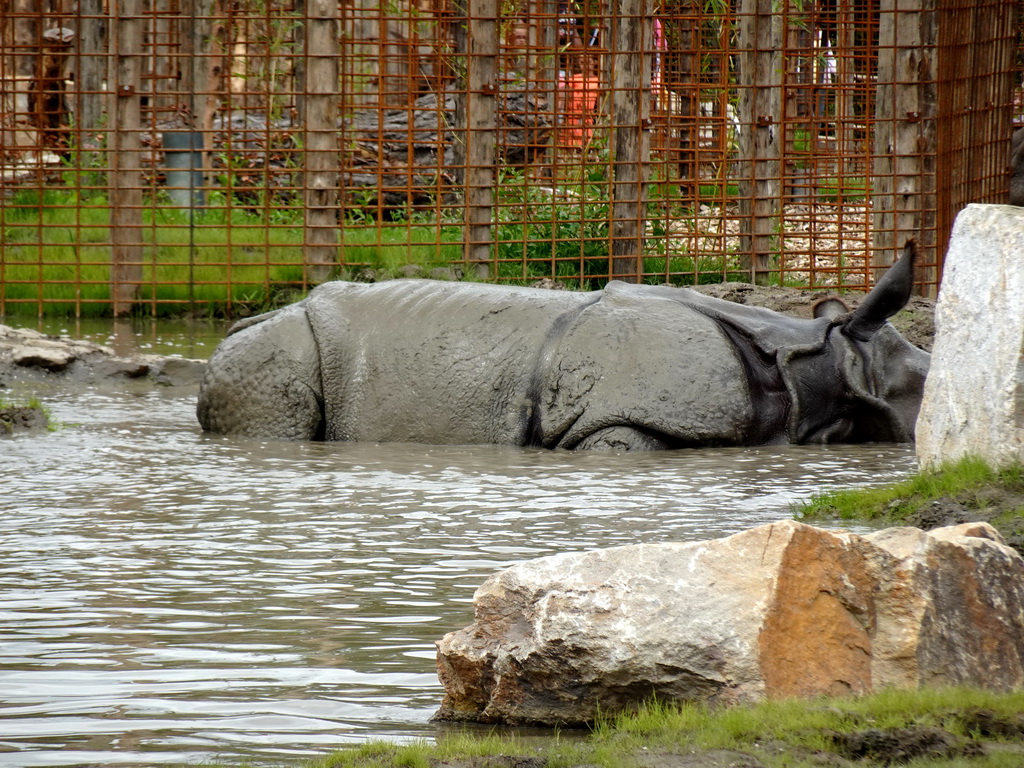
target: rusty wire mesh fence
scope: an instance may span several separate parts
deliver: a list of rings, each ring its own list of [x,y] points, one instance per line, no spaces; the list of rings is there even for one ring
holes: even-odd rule
[[[680,285],[732,279],[816,287],[864,288],[910,236],[923,246],[922,292],[935,291],[952,217],[968,202],[1004,202],[1010,137],[1020,109],[1019,1],[981,0],[618,0],[388,0],[0,0],[0,313],[243,313],[289,300],[323,279],[419,276],[526,282],[548,279],[588,289],[613,278]]]

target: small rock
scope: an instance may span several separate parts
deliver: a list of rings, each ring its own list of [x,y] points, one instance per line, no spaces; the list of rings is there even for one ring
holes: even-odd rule
[[[189,386],[198,385],[206,366],[205,361],[146,354],[119,356],[110,347],[84,340],[78,340],[63,336],[48,336],[32,329],[19,329],[0,324],[0,380],[30,380],[54,374],[69,382],[84,383],[115,382],[123,380],[145,380],[150,383],[167,386]]]
[[[378,274],[374,269],[370,268],[360,269],[353,277],[353,280],[357,282],[372,283],[378,281]]]
[[[155,375],[158,383],[169,386],[183,386],[198,385],[202,379],[206,369],[206,361],[186,358],[166,358],[159,365]]]
[[[400,276],[404,278],[419,278],[423,276],[424,272],[423,268],[417,264],[405,264],[398,271]]]
[[[102,377],[121,377],[135,379],[146,376],[150,371],[150,366],[147,362],[138,359],[120,358],[102,358],[93,363],[92,369],[95,374]]]
[[[430,279],[453,281],[457,281],[462,279],[463,274],[462,270],[457,267],[452,266],[450,267],[436,267],[429,272]]]
[[[22,343],[34,340],[48,339],[47,335],[33,329],[23,328],[16,329],[5,325],[0,325],[0,339],[4,339],[9,343]]]
[[[38,343],[31,346],[24,346],[16,348],[11,352],[11,361],[14,365],[25,368],[40,368],[52,372],[59,372],[65,370],[77,357],[76,352],[66,346],[48,345]]]
[[[566,287],[564,283],[557,281],[549,277],[545,277],[533,283],[532,287],[550,290],[566,290]]]
[[[49,425],[49,420],[46,414],[42,409],[19,406],[9,406],[0,409],[0,436],[10,436],[18,432],[38,431],[47,429]]]

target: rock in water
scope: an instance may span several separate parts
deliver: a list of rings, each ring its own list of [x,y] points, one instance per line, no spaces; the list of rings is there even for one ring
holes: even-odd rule
[[[171,386],[190,386],[198,384],[206,368],[206,361],[146,354],[123,357],[116,355],[113,349],[86,340],[74,339],[64,336],[49,336],[33,329],[15,328],[0,324],[0,382],[23,379],[35,380],[53,375],[73,381],[90,382],[132,380],[148,380],[155,384]]]
[[[998,466],[1024,460],[1024,257],[1024,209],[1010,206],[971,204],[961,211],[954,224],[936,309],[937,332],[916,429],[917,458],[923,468],[934,468],[967,455],[976,455]]]
[[[39,407],[17,406],[4,406],[0,405],[0,438],[12,436],[17,433],[39,431],[47,429],[50,423],[46,412]]]
[[[1024,684],[1024,562],[987,523],[969,524],[928,532],[901,527],[864,536],[784,521],[713,541],[643,544],[546,557],[517,565],[491,577],[475,593],[475,622],[438,642],[438,673],[446,692],[437,719],[519,724],[581,724],[632,707],[647,698],[733,703],[778,697],[865,693],[883,688],[965,684],[1008,689]]]

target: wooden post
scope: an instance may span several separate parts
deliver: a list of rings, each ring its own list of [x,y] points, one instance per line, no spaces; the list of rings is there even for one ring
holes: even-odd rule
[[[743,266],[750,271],[752,281],[761,284],[768,283],[774,254],[777,248],[780,217],[782,132],[782,17],[772,8],[776,0],[741,0],[741,15],[739,20],[740,58],[740,113],[739,154],[745,171],[740,180],[740,216],[747,224],[740,238],[740,246],[744,259]]]
[[[148,76],[144,82],[144,87],[150,108],[159,114],[163,114],[169,109],[174,109],[176,102],[174,91],[177,85],[177,62],[175,54],[178,42],[176,35],[178,25],[175,18],[179,8],[179,0],[149,0],[149,10],[150,15],[147,37],[150,41],[148,56]]]
[[[677,92],[678,108],[673,118],[678,122],[678,173],[682,195],[696,203],[699,199],[700,187],[700,140],[701,118],[700,114],[701,76],[700,57],[697,53],[700,47],[700,31],[699,26],[700,10],[695,0],[687,0],[677,5],[687,17],[674,20],[675,38],[669,42],[678,48],[661,53],[664,60],[670,52],[674,58],[677,69],[675,76],[683,86],[682,92]]]
[[[306,278],[308,282],[318,283],[328,279],[332,270],[338,263],[339,222],[339,160],[338,129],[340,86],[339,12],[336,0],[306,0],[304,68],[305,138],[305,248]]]
[[[141,98],[142,48],[144,28],[141,10],[142,0],[112,0],[110,7],[112,22],[110,70],[108,77],[110,93],[108,144],[110,163],[109,190],[112,257],[112,309],[115,317],[128,315],[139,294],[143,267],[142,221],[141,119]]]
[[[468,19],[469,11],[469,0],[452,0],[452,51],[451,64],[455,88],[454,105],[454,140],[452,149],[453,165],[451,172],[454,184],[465,187],[466,149],[467,81]]]
[[[482,278],[491,275],[492,225],[495,181],[497,67],[498,63],[498,0],[460,0],[462,18],[457,21],[457,26],[464,26],[466,34],[458,36],[456,53],[464,63],[460,85],[465,106],[458,118],[456,130],[461,131],[464,144],[464,260],[476,276]]]
[[[292,93],[293,121],[306,126],[307,107],[306,103],[305,84],[308,80],[307,66],[308,34],[305,23],[298,23],[293,30],[294,42],[294,54],[291,60],[291,73],[295,86]],[[305,19],[307,15],[307,0],[294,0],[293,8],[295,16],[300,19]],[[338,33],[338,45],[340,48],[341,26],[340,9],[337,17]],[[340,91],[341,68],[339,63],[338,70]]]
[[[937,81],[936,59],[937,27],[936,0],[880,0],[875,125],[875,155],[873,165],[873,272],[876,280],[883,274],[906,239],[917,237],[921,264],[935,264]]]
[[[204,138],[204,148],[208,146],[207,138],[212,133],[214,116],[219,106],[219,94],[222,89],[223,74],[222,59],[219,55],[218,39],[223,32],[220,22],[214,23],[216,15],[215,0],[182,0],[182,13],[179,31],[181,50],[178,68],[181,76],[178,109],[179,125],[184,128],[201,131]],[[203,169],[211,167],[204,150]]]
[[[10,16],[0,14],[3,31],[4,54],[1,66],[3,77],[0,87],[0,150],[5,154],[23,156],[31,152],[36,153],[35,162],[41,163],[41,134],[30,110],[31,92],[42,62],[39,47],[42,37],[41,19],[32,0],[9,0],[6,5],[10,10]]]
[[[551,125],[555,125],[558,81],[558,22],[557,18],[558,6],[556,0],[531,0],[531,15],[534,19],[529,25],[528,43],[526,87],[542,98],[546,106],[548,121]],[[528,91],[527,96],[533,95]]]
[[[650,159],[650,130],[652,21],[649,0],[619,0],[619,16],[614,19],[611,47],[611,108],[612,114],[613,160],[611,277],[638,283],[643,270],[642,261],[646,223],[647,175]]]
[[[381,86],[381,105],[387,108],[407,108],[415,98],[411,84],[411,75],[415,62],[411,54],[411,30],[408,21],[397,18],[396,10],[385,10],[381,22],[381,28],[383,35],[378,51],[379,55],[378,70]],[[383,3],[381,9],[396,8]],[[396,4],[400,8],[404,4]]]
[[[354,0],[343,5],[342,10],[344,14],[342,23],[345,42],[346,57],[342,63],[346,85],[347,109],[354,110],[377,107],[382,104],[383,90],[377,65],[385,22],[380,17],[380,3],[375,0]]]
[[[107,41],[107,20],[104,15],[103,0],[79,0],[80,14],[77,18],[75,71],[76,85],[74,100],[74,112],[78,154],[77,163],[81,176],[80,187],[92,183],[101,183],[97,177],[86,175],[99,169],[104,163],[100,149],[99,133],[104,119],[104,99],[103,86],[107,65],[105,53]]]

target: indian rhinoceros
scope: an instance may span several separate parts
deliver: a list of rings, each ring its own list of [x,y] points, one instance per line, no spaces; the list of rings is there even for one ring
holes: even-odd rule
[[[669,449],[682,447],[912,440],[930,355],[906,342],[886,320],[906,304],[913,286],[913,242],[853,313],[838,298],[819,303],[811,320],[707,297],[690,289],[611,282],[598,292],[565,292],[534,288],[404,279],[376,284],[325,282],[297,304],[237,323],[212,356],[200,392],[196,414],[207,431],[267,438],[451,444],[502,444],[573,449]]]

